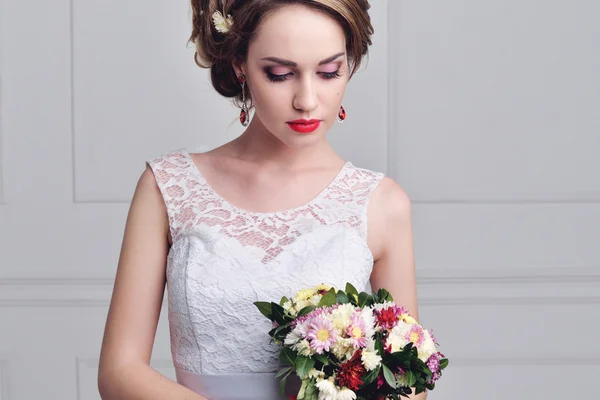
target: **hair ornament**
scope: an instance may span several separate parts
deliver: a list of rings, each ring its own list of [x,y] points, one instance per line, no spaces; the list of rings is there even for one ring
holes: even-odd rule
[[[226,19],[221,12],[217,10],[212,15],[213,22],[216,30],[219,32],[224,34],[228,32],[233,24],[232,16],[228,14]]]

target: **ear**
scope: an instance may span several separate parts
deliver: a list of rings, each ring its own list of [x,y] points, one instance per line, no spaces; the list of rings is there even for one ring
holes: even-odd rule
[[[246,67],[244,64],[234,63],[232,65],[235,72],[238,77],[243,74],[246,75]]]

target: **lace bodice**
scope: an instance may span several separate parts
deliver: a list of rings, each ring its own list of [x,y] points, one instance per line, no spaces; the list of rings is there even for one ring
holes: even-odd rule
[[[350,281],[358,290],[370,290],[369,279],[373,264],[373,257],[367,245],[367,205],[371,194],[384,174],[356,167],[348,161],[333,181],[314,199],[302,206],[281,212],[263,213],[247,211],[230,204],[211,188],[185,150],[179,149],[148,161],[166,205],[173,244],[169,251],[167,265],[168,313],[173,361],[176,368],[200,374],[219,374],[276,371],[278,364],[278,346],[269,342],[270,323],[253,305],[254,301],[278,301],[283,296],[293,295],[298,289],[323,283],[342,288]]]

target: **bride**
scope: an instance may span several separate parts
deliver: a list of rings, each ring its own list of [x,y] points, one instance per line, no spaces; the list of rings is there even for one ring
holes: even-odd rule
[[[254,301],[277,300],[302,288],[323,283],[341,288],[349,281],[361,292],[385,288],[418,319],[410,200],[402,188],[383,173],[362,168],[342,159],[328,143],[326,134],[334,122],[347,119],[342,101],[346,86],[369,49],[372,32],[368,0],[192,0],[193,28],[191,39],[196,45],[195,63],[210,70],[212,84],[219,94],[233,99],[240,108],[240,121],[246,128],[242,135],[229,143],[204,153],[191,154],[182,149],[169,151],[149,160],[141,176],[130,206],[101,351],[98,380],[99,393],[104,400],[279,400],[277,345],[270,343],[270,324],[253,305]],[[165,285],[167,289],[171,350],[177,381],[172,381],[149,366]],[[288,397],[297,393],[297,381],[290,381],[286,389]],[[425,393],[412,399],[425,399]]]

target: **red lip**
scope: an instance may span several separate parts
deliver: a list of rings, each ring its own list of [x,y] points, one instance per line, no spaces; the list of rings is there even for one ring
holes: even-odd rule
[[[309,133],[314,131],[318,129],[320,125],[321,121],[316,119],[307,120],[305,119],[296,120],[287,122],[291,129],[297,132],[302,133]]]

